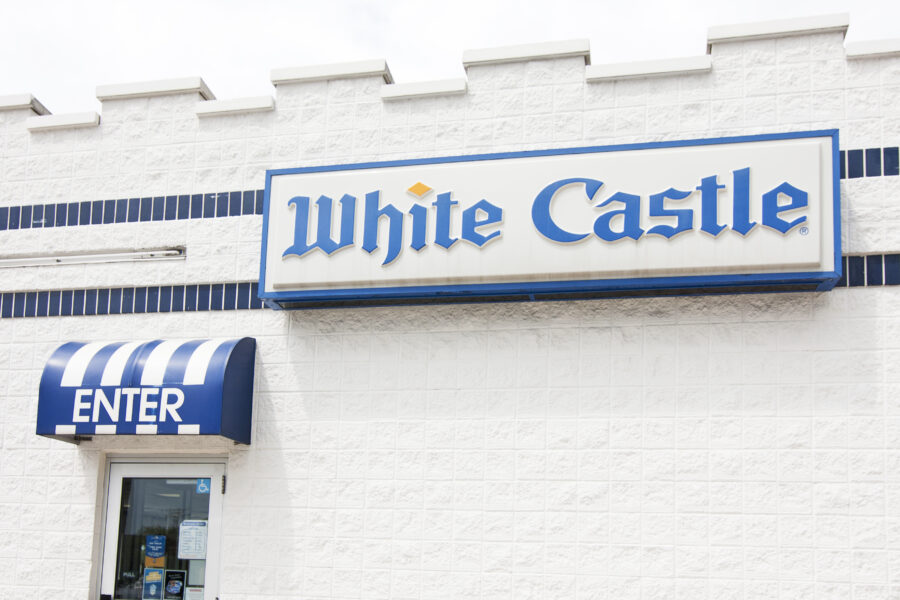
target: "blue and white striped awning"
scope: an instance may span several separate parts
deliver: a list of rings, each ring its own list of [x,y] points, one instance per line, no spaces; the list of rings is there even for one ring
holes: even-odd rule
[[[253,338],[234,339],[159,340],[124,342],[70,342],[62,345],[53,353],[44,368],[40,386],[37,427],[37,434],[73,441],[85,436],[109,434],[220,435],[242,443],[250,444],[255,343]]]

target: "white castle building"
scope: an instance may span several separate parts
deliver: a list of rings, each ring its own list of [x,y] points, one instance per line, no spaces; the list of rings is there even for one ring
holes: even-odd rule
[[[711,28],[704,56],[614,65],[593,64],[586,40],[465,51],[466,79],[396,84],[384,60],[274,70],[275,97],[218,100],[199,77],[97,87],[102,113],[51,114],[29,94],[0,100],[0,598],[241,600],[262,599],[879,599],[900,596],[900,39],[844,44],[848,16],[831,16]]]

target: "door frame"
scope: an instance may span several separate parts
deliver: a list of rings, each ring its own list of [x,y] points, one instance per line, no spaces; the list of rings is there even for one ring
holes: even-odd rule
[[[93,579],[98,599],[106,590],[103,579],[107,546],[111,541],[107,537],[111,535],[113,557],[110,562],[114,565],[117,542],[118,527],[110,529],[108,520],[110,513],[110,501],[113,496],[120,498],[121,490],[116,494],[110,494],[110,484],[112,477],[113,465],[133,466],[139,474],[122,476],[155,477],[152,473],[154,467],[161,469],[167,466],[200,466],[209,470],[211,479],[211,489],[206,571],[206,578],[204,588],[204,600],[216,600],[219,595],[221,579],[222,525],[224,509],[224,495],[222,491],[222,480],[216,481],[219,476],[225,477],[227,473],[227,458],[223,456],[175,456],[165,455],[136,457],[136,456],[107,456],[102,482],[102,500],[98,506],[97,517],[100,525],[99,530],[96,574]],[[118,511],[115,515],[115,524],[118,525]],[[176,472],[172,477],[180,477]]]

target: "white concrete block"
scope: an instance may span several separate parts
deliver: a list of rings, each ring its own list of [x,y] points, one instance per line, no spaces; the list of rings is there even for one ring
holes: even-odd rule
[[[384,82],[389,84],[394,81],[384,58],[359,61],[272,69],[271,74],[271,82],[277,86],[282,84],[321,81],[337,79],[379,76],[383,78]]]
[[[7,110],[30,109],[38,115],[47,115],[51,113],[31,94],[18,94],[12,95],[0,96],[0,111]]]
[[[588,82],[641,77],[709,72],[712,68],[712,58],[708,55],[625,63],[597,65],[588,65],[585,70],[585,78]]]
[[[273,97],[269,96],[261,96],[257,97],[239,98],[234,99],[201,101],[196,104],[195,112],[198,117],[242,114],[260,112],[266,112],[275,110],[275,102]]]
[[[437,96],[456,95],[465,94],[467,90],[467,81],[463,78],[450,79],[433,81],[383,85],[380,92],[382,100],[388,100]]]
[[[742,41],[831,32],[840,32],[845,35],[849,24],[849,15],[845,13],[767,21],[752,23],[715,26],[709,28],[707,38],[708,46],[721,42],[727,42]]]
[[[99,85],[96,89],[96,96],[100,101],[152,97],[179,94],[197,93],[205,100],[215,100],[214,96],[201,77],[185,77],[187,78],[170,79],[118,84]]]
[[[30,117],[26,120],[26,128],[32,132],[63,129],[91,127],[95,127],[99,125],[100,121],[100,115],[95,112],[84,112],[82,113],[74,113],[55,115],[46,115]]]
[[[586,64],[590,64],[590,45],[587,39],[572,40],[508,46],[468,50],[464,51],[462,60],[464,67],[491,65],[515,62],[572,57],[583,57]]]
[[[891,39],[864,41],[847,43],[845,47],[846,51],[846,58],[851,59],[872,58],[876,57],[900,55],[900,38]]]

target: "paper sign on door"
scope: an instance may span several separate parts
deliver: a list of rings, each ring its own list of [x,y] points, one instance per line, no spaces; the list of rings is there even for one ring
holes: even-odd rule
[[[207,540],[208,522],[204,520],[190,520],[181,522],[179,531],[178,556],[179,560],[201,559],[205,559],[207,551]]]

